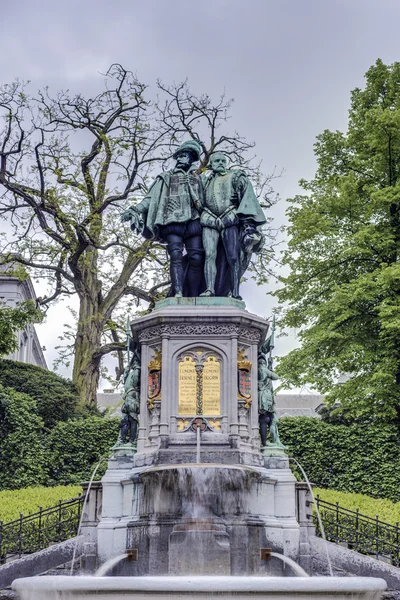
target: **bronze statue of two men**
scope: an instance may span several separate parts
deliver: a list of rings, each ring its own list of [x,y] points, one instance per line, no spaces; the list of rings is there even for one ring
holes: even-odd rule
[[[227,157],[221,152],[212,153],[209,162],[210,173],[198,175],[195,164],[200,160],[201,146],[196,140],[190,140],[183,143],[173,155],[177,165],[171,170],[161,173],[156,178],[142,202],[123,212],[121,217],[123,221],[129,221],[132,229],[142,233],[144,237],[157,240],[166,244],[170,260],[171,295],[176,297],[219,296],[229,296],[240,299],[239,290],[240,280],[248,266],[252,253],[260,252],[264,239],[261,229],[266,220],[251,183],[246,174],[242,170],[227,169]]]

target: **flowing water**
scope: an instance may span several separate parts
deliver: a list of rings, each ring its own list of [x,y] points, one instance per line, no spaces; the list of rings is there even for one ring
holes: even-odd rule
[[[119,555],[110,559],[103,564],[95,573],[94,576],[97,577],[102,577],[106,576],[109,571],[115,566],[123,560],[128,558],[128,554],[126,553]]]
[[[297,577],[309,577],[309,576],[300,565],[299,565],[293,560],[291,558],[279,553],[271,552],[271,556],[277,558],[286,564],[290,566]]]
[[[296,463],[302,474],[308,487],[313,501],[313,505],[316,511],[318,522],[322,537],[325,543],[325,549],[330,576],[333,577],[333,571],[330,557],[328,544],[325,533],[321,517],[320,512],[316,503],[311,484],[305,471],[301,464],[294,458],[291,456],[289,460],[291,460]]]
[[[94,469],[91,476],[85,496],[83,504],[80,518],[79,522],[73,554],[70,572],[71,577],[73,574],[74,566],[76,555],[78,540],[80,533],[83,519],[84,515],[84,511],[86,507],[90,492],[91,486],[98,469],[102,463],[109,460],[111,457],[111,456],[101,459]]]

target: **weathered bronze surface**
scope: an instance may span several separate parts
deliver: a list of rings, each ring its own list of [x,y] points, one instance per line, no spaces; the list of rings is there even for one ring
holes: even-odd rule
[[[220,393],[221,387],[220,364],[216,357],[210,355],[204,363],[203,370],[203,415],[211,415],[215,416],[220,414]]]
[[[197,411],[196,409],[197,399],[197,378],[195,361],[189,356],[185,356],[179,364],[178,371],[179,382],[178,387],[178,415],[195,415]]]

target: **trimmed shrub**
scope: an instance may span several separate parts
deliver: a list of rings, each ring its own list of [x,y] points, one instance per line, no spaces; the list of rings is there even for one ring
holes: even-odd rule
[[[43,368],[27,364],[9,360],[0,360],[0,382],[4,387],[13,388],[17,391],[27,394],[33,398],[37,404],[37,411],[39,415],[43,420],[45,427],[52,427],[59,421],[65,421],[71,418],[79,411],[78,404],[78,397],[76,389],[73,383]]]
[[[50,488],[46,487],[30,487],[22,489],[0,491],[0,521],[7,522],[19,518],[21,512],[25,516],[37,512],[41,507],[45,509],[54,506],[60,501],[68,500],[77,497],[82,494],[82,488],[79,484],[72,486],[58,486]]]
[[[279,420],[279,429],[281,441],[288,447],[292,456],[301,464],[310,480],[319,487],[341,491],[362,493],[377,498],[386,498],[396,502],[400,500],[400,461],[398,432],[396,426],[386,425],[333,425],[311,417],[286,417]]]
[[[0,489],[16,489],[45,483],[46,475],[44,467],[45,461],[45,455],[42,436],[43,421],[38,414],[35,400],[25,394],[17,392],[13,389],[0,387]]]
[[[313,488],[314,497],[318,496],[325,501],[334,504],[338,503],[340,507],[354,511],[359,510],[360,514],[375,518],[377,515],[380,520],[390,524],[395,525],[400,522],[400,502],[393,503],[392,501],[384,499],[377,499],[363,494],[343,492],[318,488]]]
[[[57,423],[46,438],[46,452],[48,459],[49,484],[60,484],[65,485],[78,484],[90,478],[93,470],[101,458],[110,455],[111,448],[116,443],[119,431],[119,419],[93,416],[83,419]],[[106,470],[107,464],[105,460],[97,472],[96,479],[100,479]]]

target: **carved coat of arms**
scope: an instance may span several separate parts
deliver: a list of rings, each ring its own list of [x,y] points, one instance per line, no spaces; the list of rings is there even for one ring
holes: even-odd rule
[[[252,364],[244,355],[245,351],[241,349],[238,353],[238,386],[239,398],[245,399],[247,401],[245,406],[248,408],[251,402],[251,372]]]
[[[147,393],[149,410],[154,407],[154,400],[161,398],[161,353],[156,350],[155,353],[156,355],[154,359],[149,362],[148,367],[148,389]]]

